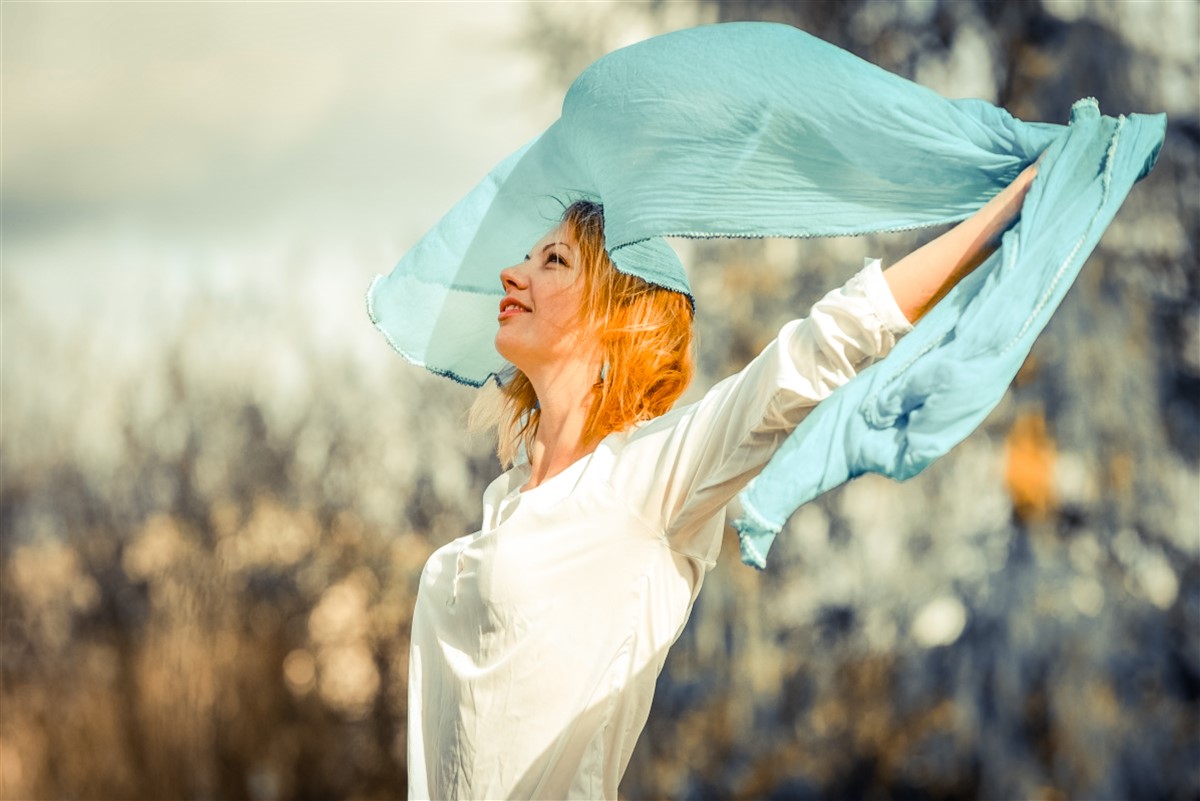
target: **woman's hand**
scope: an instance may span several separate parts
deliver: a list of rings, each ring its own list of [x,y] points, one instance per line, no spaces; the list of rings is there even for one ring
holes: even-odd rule
[[[1012,183],[990,200],[974,215],[889,267],[883,274],[899,306],[909,321],[915,323],[959,282],[997,249],[1003,232],[1009,229],[1019,215],[1027,192],[1038,172],[1040,158],[1025,168]]]

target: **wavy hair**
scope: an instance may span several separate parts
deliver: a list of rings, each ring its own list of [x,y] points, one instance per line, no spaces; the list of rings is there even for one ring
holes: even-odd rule
[[[692,339],[693,307],[684,294],[657,286],[616,269],[604,248],[604,221],[602,205],[588,201],[577,201],[566,208],[562,217],[577,241],[584,292],[578,319],[588,338],[596,344],[603,366],[595,384],[583,432],[584,443],[593,444],[610,434],[666,413],[687,388],[693,376]],[[471,429],[497,427],[497,455],[506,467],[512,464],[521,448],[531,451],[540,420],[540,411],[533,385],[520,370],[497,391],[483,391],[471,410]]]

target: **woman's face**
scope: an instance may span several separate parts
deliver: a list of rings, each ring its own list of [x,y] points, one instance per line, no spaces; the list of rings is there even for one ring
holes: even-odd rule
[[[503,357],[527,374],[560,360],[579,358],[581,328],[579,315],[584,287],[577,243],[565,222],[552,230],[537,243],[522,262],[502,270],[500,276],[506,294],[499,304],[499,327],[495,340],[496,348]]]

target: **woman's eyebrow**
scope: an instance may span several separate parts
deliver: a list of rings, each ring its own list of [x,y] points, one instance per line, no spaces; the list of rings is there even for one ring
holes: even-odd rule
[[[574,253],[570,247],[566,242],[554,242],[544,246],[541,253],[545,254],[549,250],[557,245],[562,245],[567,252],[567,257],[563,257],[560,253],[558,257],[565,266],[570,266],[570,262],[574,257]]]

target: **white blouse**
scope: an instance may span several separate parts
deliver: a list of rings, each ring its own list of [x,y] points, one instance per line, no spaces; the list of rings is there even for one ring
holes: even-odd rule
[[[411,799],[613,798],[649,711],[657,675],[689,616],[707,570],[713,566],[721,544],[725,505],[764,465],[780,443],[813,406],[871,362],[884,357],[910,326],[890,293],[877,260],[814,305],[808,318],[792,321],[745,369],[715,385],[701,400],[602,440],[595,451],[530,491],[519,492],[529,477],[529,464],[519,464],[497,478],[484,492],[482,530],[444,545],[431,556],[421,576],[412,629],[409,686],[408,765]]]

